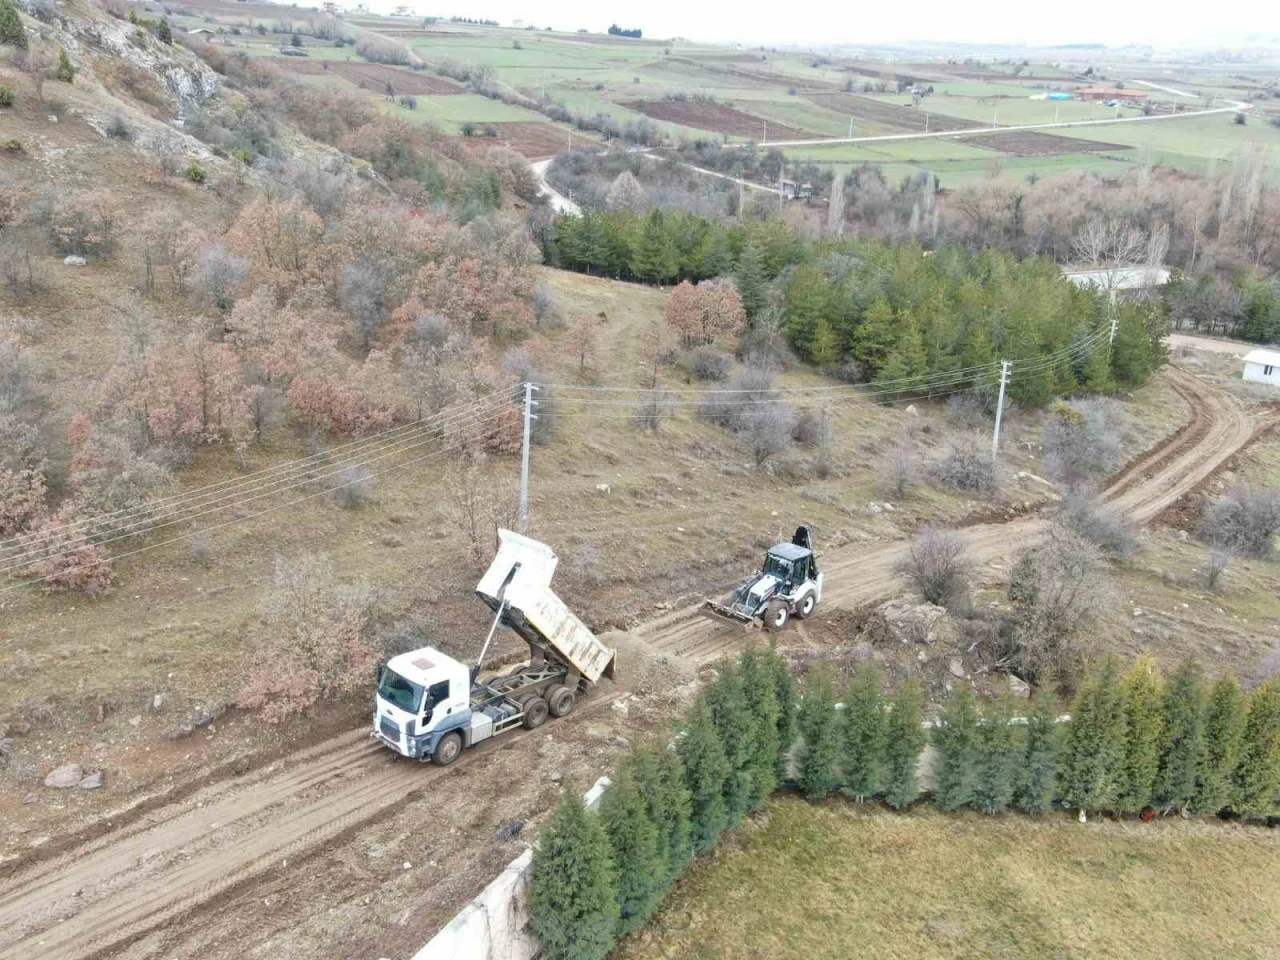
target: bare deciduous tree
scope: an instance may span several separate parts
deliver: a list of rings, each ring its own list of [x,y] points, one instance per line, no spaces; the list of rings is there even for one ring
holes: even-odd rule
[[[967,595],[970,565],[965,556],[966,544],[957,533],[926,525],[910,542],[907,554],[897,565],[897,572],[909,581],[926,602],[938,605],[953,604]]]

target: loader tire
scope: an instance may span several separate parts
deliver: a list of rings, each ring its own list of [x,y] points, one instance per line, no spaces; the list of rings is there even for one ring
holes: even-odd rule
[[[816,607],[817,601],[815,593],[809,592],[804,598],[797,607],[796,614],[797,619],[804,619],[810,616]]]
[[[574,691],[568,687],[562,685],[555,687],[549,692],[548,699],[550,714],[556,718],[562,718],[571,712],[575,705],[576,699]]]
[[[779,631],[785,626],[789,617],[789,610],[785,603],[775,600],[767,605],[764,617],[764,627],[770,631]]]
[[[524,701],[524,711],[523,726],[530,730],[535,729],[543,724],[547,720],[549,712],[549,706],[546,700],[539,696],[533,696]]]
[[[435,764],[442,766],[447,766],[453,763],[462,752],[462,738],[458,732],[450,732],[440,739],[432,755],[432,759]]]

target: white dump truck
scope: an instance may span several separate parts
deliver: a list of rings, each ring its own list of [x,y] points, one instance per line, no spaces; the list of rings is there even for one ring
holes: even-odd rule
[[[617,652],[604,645],[549,588],[558,558],[549,546],[508,530],[500,530],[498,553],[475,589],[477,594],[496,614],[476,663],[470,667],[430,646],[392,657],[384,669],[377,690],[372,737],[404,756],[449,765],[468,747],[518,727],[534,729],[551,717],[564,717],[601,676],[613,678]],[[509,627],[530,645],[529,661],[501,675],[479,680],[484,657],[499,627]]]

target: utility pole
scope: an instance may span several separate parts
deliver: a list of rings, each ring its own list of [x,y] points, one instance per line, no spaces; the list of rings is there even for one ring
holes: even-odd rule
[[[925,116],[925,125],[924,132],[927,134],[929,131],[929,115],[926,111]]]
[[[848,136],[851,140],[853,136],[854,120],[852,116],[849,119],[849,130]]]
[[[762,143],[768,141],[767,134],[767,121],[762,120]]]
[[[1005,400],[1006,386],[1008,382],[1010,364],[1009,360],[1001,360],[1001,376],[998,403],[993,435],[992,448],[993,463],[998,455],[998,449],[1003,410]]]
[[[526,531],[528,516],[528,499],[531,437],[531,426],[534,418],[533,408],[536,404],[532,397],[533,390],[539,389],[530,382],[524,382],[524,404],[523,435],[519,500],[519,525],[522,532]]]
[[[1115,298],[1115,290],[1109,291],[1110,315],[1109,352],[1114,344],[1118,330],[1118,316],[1116,311]]]

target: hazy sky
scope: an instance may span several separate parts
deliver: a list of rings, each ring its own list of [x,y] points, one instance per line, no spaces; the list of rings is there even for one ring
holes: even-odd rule
[[[644,3],[603,3],[593,0],[457,0],[457,8],[437,7],[438,0],[411,0],[410,8],[425,14],[483,17],[508,25],[514,19],[557,29],[602,31],[616,19],[622,27],[641,27],[646,37],[682,36],[695,40],[777,45],[872,44],[908,40],[985,44],[1019,42],[1042,45],[1099,41],[1113,47],[1135,42],[1167,45],[1217,43],[1211,34],[1232,28],[1230,23],[1215,24],[1213,8],[1183,0],[1120,0],[1076,0],[1072,3],[1029,3],[1024,0],[985,0],[979,3],[932,0],[916,0],[902,4],[818,3],[721,3],[692,0],[650,0]],[[377,12],[390,12],[401,0],[371,0]],[[1226,14],[1252,5],[1227,5],[1216,9]],[[1254,13],[1275,6],[1264,0]],[[1280,16],[1269,26],[1280,30]]]

